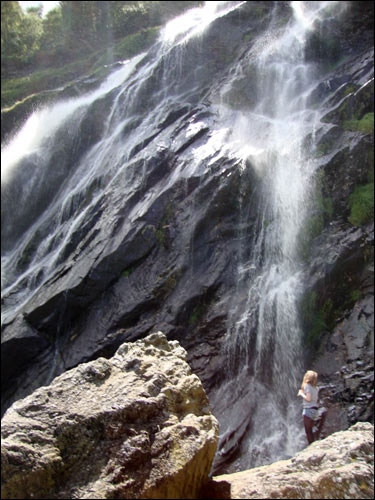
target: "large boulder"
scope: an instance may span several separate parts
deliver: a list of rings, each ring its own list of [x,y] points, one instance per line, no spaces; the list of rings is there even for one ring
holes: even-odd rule
[[[168,342],[164,334],[158,332],[134,343],[124,343],[110,360],[102,358],[83,364],[57,377],[49,386],[41,387],[29,396],[10,407],[2,419],[2,498],[197,498],[202,485],[207,479],[217,445],[218,425],[210,411],[207,397],[200,381],[192,372],[186,361],[186,352],[176,341]]]
[[[258,499],[265,498],[300,498],[341,499],[345,498],[362,499],[373,498],[374,492],[374,434],[373,425],[369,423],[357,423],[346,431],[338,432],[321,441],[316,441],[290,459],[277,462],[270,465],[259,467],[245,471],[215,477],[205,492],[204,498]]]

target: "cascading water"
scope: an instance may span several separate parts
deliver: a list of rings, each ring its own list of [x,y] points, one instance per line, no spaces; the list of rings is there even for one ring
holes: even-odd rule
[[[257,214],[250,238],[246,238],[246,230],[240,234],[240,242],[237,286],[224,347],[228,364],[227,381],[211,399],[221,425],[221,442],[215,470],[228,455],[240,457],[229,470],[241,470],[291,456],[305,445],[305,437],[301,427],[300,404],[296,396],[303,372],[302,333],[298,315],[298,304],[303,286],[303,264],[299,237],[304,225],[313,188],[313,165],[310,152],[304,146],[304,140],[318,122],[318,112],[306,107],[307,99],[314,86],[314,66],[305,62],[304,52],[307,35],[325,8],[335,2],[290,2],[294,15],[292,20],[280,31],[271,20],[269,31],[255,43],[242,64],[236,68],[237,79],[251,74],[256,101],[252,109],[245,112],[233,112],[225,105],[226,95],[230,90],[232,82],[223,91],[219,114],[231,133],[227,139],[246,165],[250,164],[257,174],[257,191],[250,205],[243,200],[242,218],[239,228],[245,228],[250,215]],[[237,402],[235,412],[223,393],[231,394],[230,400]],[[243,437],[240,454],[237,446]]]
[[[313,67],[303,61],[306,35],[326,7],[338,2],[292,2],[294,17],[281,23],[278,1],[264,10],[274,9],[269,26],[241,58],[226,61],[220,52],[212,63],[211,47],[203,56],[204,33],[222,17],[231,15],[239,47],[247,28],[240,35],[237,26],[242,6],[253,2],[207,2],[205,7],[191,11],[167,25],[158,41],[147,54],[139,55],[110,76],[97,91],[77,99],[62,102],[34,113],[2,152],[2,194],[3,236],[2,277],[4,305],[1,315],[6,326],[16,317],[47,305],[41,324],[51,336],[53,359],[43,382],[47,384],[56,373],[83,360],[73,353],[83,311],[89,310],[87,323],[93,336],[115,331],[123,316],[115,308],[108,313],[91,304],[135,262],[138,266],[154,249],[158,221],[152,209],[180,180],[186,181],[186,196],[212,176],[230,177],[234,168],[242,170],[244,180],[239,192],[240,218],[238,222],[237,275],[228,316],[228,327],[224,348],[228,372],[219,389],[209,395],[213,412],[219,420],[221,433],[217,467],[241,450],[241,456],[233,469],[263,464],[294,453],[305,445],[299,414],[300,401],[295,397],[302,374],[301,333],[297,311],[303,269],[299,249],[299,234],[305,218],[313,172],[303,141],[313,129],[319,113],[305,106],[314,82]],[[227,105],[237,82],[246,80],[251,92],[244,106]],[[191,268],[184,276],[187,284],[195,276],[194,261],[196,257],[194,237],[201,235],[193,226],[186,238]],[[142,237],[142,249],[125,247],[124,240],[138,230]],[[190,140],[204,135],[208,126],[201,116],[216,116],[208,135],[189,149]],[[68,363],[59,365],[59,351],[72,355]],[[156,316],[153,327],[159,328],[159,316],[172,321],[168,311]],[[172,169],[165,159],[168,151],[177,158]],[[245,180],[252,171],[251,197]],[[189,123],[186,127],[174,123],[180,117]],[[168,283],[174,286],[179,274],[175,272]],[[203,197],[197,188],[196,209]],[[151,170],[159,161],[163,173]],[[161,265],[172,266],[163,255]],[[121,288],[113,296],[128,293]],[[193,71],[185,72],[188,60]],[[166,309],[179,309],[173,302]],[[49,288],[54,298],[44,295]],[[207,102],[199,107],[203,95]],[[159,270],[155,282],[164,274]],[[131,261],[125,252],[134,253]],[[153,308],[154,296],[147,305]]]
[[[123,172],[122,167],[131,157],[136,147],[155,133],[155,126],[174,95],[189,89],[190,83],[176,66],[176,58],[180,59],[179,45],[188,43],[188,39],[197,35],[212,21],[239,6],[242,2],[208,2],[204,8],[194,9],[184,16],[174,20],[165,27],[150,57],[141,54],[110,75],[96,91],[79,98],[61,102],[33,113],[19,132],[2,150],[2,197],[3,231],[2,284],[4,296],[18,295],[9,308],[4,306],[2,313],[3,322],[11,321],[17,312],[56,270],[66,252],[73,234],[86,226],[85,222],[104,197],[115,196],[114,190]],[[59,136],[65,126],[68,130],[69,141],[81,132],[80,121],[91,112],[90,105],[113,91],[117,93],[107,117],[100,141],[88,150],[73,173],[69,165],[61,166]],[[121,197],[133,192],[139,185],[125,184]],[[39,239],[45,239],[31,259],[30,255],[36,245],[33,241],[36,233]],[[27,208],[26,212],[12,209],[20,197]],[[155,80],[160,92],[149,93],[148,83]],[[20,257],[27,252],[27,270],[19,265]],[[65,149],[74,148],[76,144],[63,144]],[[152,204],[151,195],[145,204]],[[57,171],[49,172],[51,164]],[[44,185],[43,178],[49,178]]]
[[[187,178],[202,167],[197,157],[192,164],[182,163],[173,171],[170,180],[159,189],[147,189],[146,176],[149,158],[161,156],[175,143],[164,123],[169,113],[186,114],[199,99],[199,85],[208,85],[209,74],[185,74],[181,71],[182,53],[188,54],[189,41],[200,36],[203,27],[240,6],[243,2],[208,2],[205,7],[193,10],[168,24],[162,32],[159,40],[148,53],[137,56],[109,76],[97,90],[80,98],[61,101],[33,113],[22,128],[2,149],[2,326],[11,325],[18,316],[25,317],[30,309],[49,300],[47,289],[51,284],[60,301],[47,322],[53,318],[54,327],[42,331],[53,344],[53,369],[48,368],[42,383],[48,383],[61,367],[56,365],[57,351],[64,351],[77,302],[90,303],[99,292],[92,284],[92,268],[103,267],[99,274],[106,276],[100,286],[105,288],[117,275],[116,265],[101,263],[102,255],[115,254],[127,233],[132,231],[134,222],[142,219],[157,198],[180,178]],[[71,298],[70,289],[89,283],[77,301]],[[152,152],[143,150],[150,141]],[[124,209],[124,200],[131,207]],[[142,233],[151,231],[145,226]],[[119,253],[126,262],[126,255]]]
[[[71,99],[37,111],[32,114],[19,132],[2,150],[1,166],[2,196],[2,212],[5,216],[4,227],[5,234],[1,241],[6,250],[2,259],[2,289],[5,296],[17,291],[17,298],[10,309],[4,308],[2,315],[3,322],[13,317],[16,312],[39,286],[41,273],[48,277],[56,268],[56,263],[71,234],[82,222],[89,207],[73,219],[65,216],[73,200],[86,190],[98,174],[95,169],[103,158],[103,150],[90,170],[79,170],[69,178],[69,171],[55,172],[51,174],[55,179],[48,178],[48,185],[43,185],[42,179],[51,175],[47,170],[51,163],[58,171],[59,157],[54,162],[53,157],[58,149],[59,133],[62,128],[69,125],[75,132],[74,121],[78,123],[87,110],[88,106],[124,82],[144,55],[142,54],[127,62],[119,69],[112,73],[98,89],[77,99]],[[46,238],[32,258],[24,272],[20,272],[19,258],[25,250],[34,247],[32,242],[38,230]],[[17,196],[22,198],[26,211],[18,210],[12,213],[11,207],[17,202]],[[44,207],[42,198],[47,198],[48,202]],[[29,226],[26,232],[24,226],[25,220]],[[94,156],[99,146],[92,154]],[[48,207],[48,212],[43,211]]]

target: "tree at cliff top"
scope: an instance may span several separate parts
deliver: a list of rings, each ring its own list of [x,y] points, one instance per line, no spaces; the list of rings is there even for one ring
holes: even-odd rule
[[[37,50],[39,50],[39,42],[42,32],[41,8],[29,9],[28,13],[24,15],[17,1],[3,1],[1,4],[1,58],[2,68],[7,70],[24,65],[28,64]]]
[[[192,1],[181,2],[157,1],[144,2],[134,1],[61,1],[59,6],[48,12],[44,19],[41,18],[42,8],[29,9],[25,15],[17,1],[3,1],[1,5],[1,48],[3,77],[8,77],[10,72],[15,70],[32,71],[41,66],[57,66],[92,52],[105,50],[122,38],[153,26],[159,26],[179,13],[199,3]]]

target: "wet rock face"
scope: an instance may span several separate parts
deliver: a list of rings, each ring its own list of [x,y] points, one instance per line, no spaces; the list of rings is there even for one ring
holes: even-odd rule
[[[178,339],[186,345],[209,310],[219,339],[225,332],[225,308],[218,304],[226,301],[235,285],[233,256],[237,251],[237,223],[240,207],[238,193],[241,183],[247,181],[247,174],[241,173],[235,160],[219,149],[213,150],[199,171],[195,171],[193,150],[209,142],[216,119],[208,101],[204,102],[203,97],[209,89],[206,85],[211,77],[215,80],[225,73],[229,58],[216,58],[208,69],[204,62],[215,47],[225,27],[236,30],[229,48],[233,56],[241,50],[241,38],[249,28],[246,20],[250,15],[253,30],[260,30],[260,26],[246,9],[242,17],[231,14],[209,32],[207,45],[196,42],[199,60],[192,59],[187,63],[204,69],[203,83],[199,77],[182,98],[174,99],[163,107],[150,135],[135,141],[127,153],[130,160],[124,173],[111,180],[111,189],[105,189],[109,176],[105,170],[102,177],[95,177],[89,186],[42,223],[22,253],[17,266],[18,271],[26,271],[42,243],[49,238],[55,224],[71,225],[73,214],[86,212],[82,222],[69,236],[50,279],[46,279],[41,271],[36,281],[44,284],[27,302],[22,312],[22,321],[11,316],[3,322],[5,346],[13,336],[18,336],[18,321],[40,335],[47,344],[46,349],[32,359],[19,349],[16,356],[19,367],[29,364],[26,374],[10,372],[3,396],[3,411],[12,401],[24,396],[44,382],[81,362],[101,356],[111,356],[122,342],[143,337],[157,325],[171,338]],[[63,166],[69,163],[73,172],[103,125],[96,113],[104,115],[103,103],[110,107],[114,96],[109,95],[104,99],[94,103],[80,121],[78,138],[73,141],[76,146],[75,161],[59,162]],[[155,99],[161,83],[154,74],[138,91],[147,93],[147,99]],[[134,118],[124,126],[124,137],[134,132],[140,124],[140,118]],[[4,297],[4,304],[11,307],[17,303],[12,293]],[[21,233],[30,219],[41,215],[39,211],[22,219]],[[52,250],[60,242],[61,234],[49,242]],[[17,293],[29,285],[29,281],[25,279],[19,283]],[[172,78],[167,81],[176,93],[179,83],[186,84],[183,77],[174,89]],[[11,234],[10,221],[3,226],[5,235]],[[97,202],[87,209],[94,195]],[[48,200],[42,196],[42,209]],[[57,178],[53,186],[61,187]],[[216,369],[208,377],[215,378]],[[12,243],[7,236],[3,242]],[[120,99],[118,106],[119,113],[122,105]]]
[[[328,408],[327,418],[324,426],[323,435],[343,429],[357,421],[373,421],[373,376],[374,314],[373,310],[374,290],[373,246],[374,242],[374,229],[373,220],[365,219],[361,222],[355,221],[352,214],[353,194],[358,187],[369,185],[373,180],[373,128],[355,130],[356,124],[373,110],[373,48],[367,49],[360,43],[360,54],[339,66],[327,76],[326,93],[323,99],[325,112],[317,138],[317,161],[320,178],[318,189],[322,197],[321,211],[324,219],[321,232],[312,240],[306,277],[306,294],[316,294],[317,300],[310,317],[322,321],[321,327],[315,330],[315,339],[306,339],[306,364],[319,373],[321,403]]]
[[[318,372],[321,386],[319,397],[321,402],[328,410],[322,434],[326,436],[339,429],[345,429],[350,425],[358,421],[372,421],[374,409],[374,371],[373,346],[374,316],[373,312],[374,306],[372,297],[370,295],[363,299],[358,301],[351,312],[339,322],[331,334],[326,334],[313,365],[314,369]]]
[[[374,490],[373,476],[374,472],[374,432],[373,425],[369,423],[357,423],[346,431],[336,433],[323,440],[315,442],[289,460],[285,460],[261,467],[232,474],[226,474],[214,477],[212,483],[206,487],[206,498],[232,498],[236,499],[267,498],[320,498],[324,499],[339,498],[373,498]],[[231,492],[226,497],[214,495],[223,491]]]
[[[15,403],[7,412],[2,421],[2,498],[196,498],[201,487],[207,479],[217,445],[218,425],[210,410],[206,394],[197,376],[193,374],[186,361],[187,352],[175,341],[169,343],[163,333],[159,332],[134,343],[125,343],[117,351],[114,357],[108,360],[103,358],[84,364],[57,377],[50,385],[39,389],[26,398]]]
[[[30,279],[25,275],[3,300],[6,308],[19,307],[28,286],[36,289],[18,312],[3,323],[2,342],[3,369],[2,410],[65,371],[98,357],[111,358],[122,343],[138,340],[161,328],[169,339],[178,340],[187,351],[189,363],[210,396],[224,379],[227,361],[222,348],[232,307],[239,257],[239,238],[250,255],[253,237],[258,180],[249,161],[245,167],[229,156],[224,143],[213,142],[217,117],[213,108],[223,87],[229,83],[234,95],[223,96],[234,110],[250,109],[256,102],[251,64],[234,82],[236,64],[244,58],[258,34],[270,24],[273,2],[246,2],[242,8],[220,19],[194,47],[186,62],[188,70],[181,75],[172,57],[166,58],[139,90],[140,101],[133,101],[135,114],[124,124],[118,139],[121,147],[103,155],[101,175],[94,176],[81,192],[63,200],[57,210],[48,210],[51,217],[42,221],[18,258],[14,280],[32,266],[36,253],[47,241],[52,254],[67,234],[63,232],[49,239],[57,223],[67,226],[69,235],[51,274],[45,276],[43,269]],[[306,368],[317,369],[323,389],[321,396],[329,410],[325,428],[327,434],[346,428],[356,420],[372,420],[373,395],[370,384],[373,338],[373,256],[373,226],[370,221],[355,227],[350,221],[350,198],[357,185],[369,183],[368,173],[373,164],[373,135],[345,128],[348,121],[358,121],[373,110],[373,51],[365,25],[359,30],[365,2],[352,2],[353,15],[348,14],[345,37],[338,26],[332,35],[346,44],[336,46],[328,61],[316,39],[306,56],[315,62],[320,76],[308,105],[322,109],[324,118],[316,133],[316,168],[320,181],[311,215],[319,218],[319,230],[310,235],[306,244],[304,290],[315,297],[304,325]],[[62,133],[57,145],[65,145],[46,170],[52,179],[50,197],[59,194],[61,181],[78,168],[80,160],[88,154],[87,171],[98,155],[90,155],[103,131],[104,121],[116,97],[115,91],[77,115],[77,137]],[[231,439],[233,450],[240,450],[241,440],[249,423],[246,407]],[[142,129],[143,121],[155,107],[159,112],[151,130],[128,142]],[[49,200],[30,193],[38,217]],[[291,14],[289,4],[277,2],[281,22],[286,23]],[[5,245],[12,245],[13,232],[9,224],[2,224]],[[171,97],[160,107],[161,75]],[[18,216],[21,234],[35,215]],[[112,162],[129,163],[113,178]],[[118,99],[116,111],[120,116],[125,108],[125,93]],[[19,193],[13,185],[15,202],[13,211],[17,213]],[[194,154],[206,155],[196,169]],[[75,213],[81,217],[78,225],[72,226]],[[240,402],[229,399],[234,409]],[[327,64],[338,64],[334,69],[327,69]],[[41,180],[48,185],[48,174]],[[232,456],[223,467],[231,465]],[[374,17],[366,15],[366,23]]]

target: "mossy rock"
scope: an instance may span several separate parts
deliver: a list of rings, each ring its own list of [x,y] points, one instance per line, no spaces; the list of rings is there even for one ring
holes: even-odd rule
[[[303,330],[303,342],[312,353],[319,349],[322,337],[325,333],[333,330],[338,320],[347,310],[351,310],[355,304],[362,296],[358,279],[355,272],[352,273],[347,270],[337,268],[331,276],[329,285],[325,285],[323,289],[313,289],[307,290],[301,299],[299,305],[299,313]]]
[[[366,85],[356,92],[347,94],[339,106],[325,115],[322,119],[323,122],[337,124],[348,130],[355,130],[363,132],[373,131],[373,109],[374,81]],[[361,125],[356,124],[357,121],[361,121]],[[372,116],[372,130],[371,128],[371,114]],[[369,114],[370,116],[365,116]]]
[[[196,325],[207,310],[208,306],[204,303],[199,303],[193,310],[190,315],[188,320],[189,326],[193,327],[196,326]]]
[[[374,112],[365,114],[360,120],[350,120],[344,122],[344,130],[357,131],[364,133],[374,133]]]
[[[79,78],[90,72],[93,61],[91,57],[86,57],[63,66],[36,71],[27,76],[5,80],[2,81],[1,98],[1,108],[10,107],[17,102],[22,100],[29,96],[40,93],[47,90],[55,90],[59,87],[65,86]]]
[[[374,182],[364,185],[356,186],[355,190],[350,197],[350,206],[351,210],[349,218],[349,222],[355,226],[359,226],[364,224],[374,219]]]

